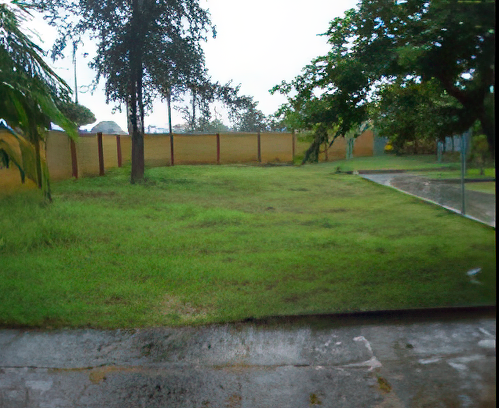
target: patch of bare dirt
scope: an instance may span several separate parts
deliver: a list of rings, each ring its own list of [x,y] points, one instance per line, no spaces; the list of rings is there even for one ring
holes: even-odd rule
[[[195,307],[189,303],[185,303],[180,300],[177,296],[170,294],[166,294],[163,298],[159,308],[159,312],[164,315],[169,315],[174,314],[179,316],[180,320],[186,323],[192,323],[201,320],[205,319],[212,311],[210,307]]]

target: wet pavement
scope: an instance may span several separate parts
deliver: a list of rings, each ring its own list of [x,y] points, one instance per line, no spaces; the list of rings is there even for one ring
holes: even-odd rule
[[[194,328],[162,328],[106,331],[86,330],[54,331],[18,330],[0,330],[0,408],[27,407],[313,407],[491,407],[495,406],[496,359],[495,355],[496,323],[494,307],[493,312],[453,313],[440,316],[422,312],[366,316],[331,316],[269,320],[261,322],[218,325]]]
[[[461,213],[462,198],[460,184],[443,180],[428,179],[423,176],[405,173],[401,174],[389,173],[384,174],[363,174],[362,177],[380,184],[392,187],[409,194],[414,195],[429,201],[433,202],[454,212]],[[465,212],[468,217],[478,220],[483,223],[495,227],[496,207],[495,195],[481,192],[465,190]]]

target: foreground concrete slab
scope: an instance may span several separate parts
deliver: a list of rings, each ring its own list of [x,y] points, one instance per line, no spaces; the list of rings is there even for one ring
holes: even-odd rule
[[[431,315],[380,315],[357,317],[333,316],[287,319],[271,319],[259,322],[189,328],[163,328],[107,331],[85,330],[42,331],[30,330],[0,330],[0,407],[306,407],[495,407],[496,358],[495,353],[496,326],[495,311],[486,313]]]

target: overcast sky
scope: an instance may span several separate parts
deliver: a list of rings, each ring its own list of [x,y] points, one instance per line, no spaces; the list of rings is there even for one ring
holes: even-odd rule
[[[289,81],[299,74],[302,68],[314,58],[327,52],[329,48],[325,37],[317,36],[327,30],[330,21],[356,5],[357,0],[255,0],[251,1],[233,0],[201,0],[201,5],[210,11],[213,24],[216,24],[217,35],[215,39],[210,38],[204,46],[206,58],[206,65],[213,80],[225,83],[232,79],[234,84],[241,84],[241,94],[253,96],[259,103],[258,107],[267,115],[273,114],[286,99],[280,95],[270,95],[269,90],[283,80]],[[104,120],[114,120],[126,131],[126,113],[112,113],[114,105],[106,105],[103,90],[103,79],[97,90],[92,94],[79,87],[91,84],[95,74],[87,65],[96,51],[91,41],[86,41],[84,47],[78,50],[77,59],[77,76],[79,88],[79,102],[92,110],[97,119],[97,123]],[[43,41],[42,47],[48,51],[56,37],[56,30],[46,25],[40,16],[35,16],[35,20],[29,26],[37,31]],[[167,127],[166,105],[158,100],[154,105],[154,110],[145,119],[145,126]],[[65,79],[73,89],[74,79],[71,57],[54,63],[50,62],[58,74]],[[173,125],[184,122],[179,114],[174,112]],[[89,54],[85,59],[83,53]]]

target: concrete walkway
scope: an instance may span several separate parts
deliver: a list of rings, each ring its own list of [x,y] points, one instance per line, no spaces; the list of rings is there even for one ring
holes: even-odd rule
[[[495,407],[496,360],[495,353],[496,324],[495,309],[491,312],[452,313],[432,315],[425,313],[352,316],[332,316],[268,320],[264,322],[175,329],[166,328],[110,331],[80,330],[66,331],[0,330],[0,408],[37,407],[51,408],[88,407],[233,407],[376,407],[380,408],[421,407]]]
[[[424,199],[435,203],[454,212],[461,213],[461,205],[462,201],[461,192],[461,188],[459,184],[427,178],[423,176],[406,173],[399,174],[393,173],[387,173],[385,174],[361,174],[362,177],[371,181],[384,185],[392,187],[398,190]],[[465,190],[465,207],[466,215],[488,225],[495,227],[496,207],[495,195],[481,192]]]

